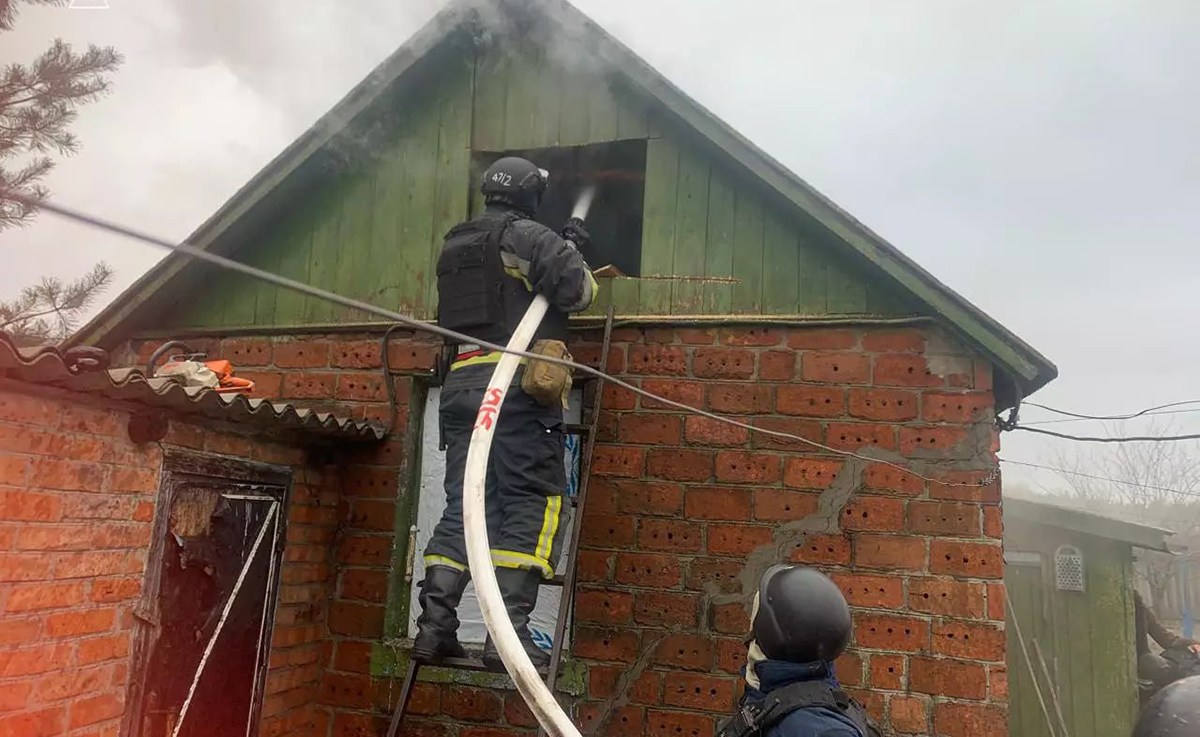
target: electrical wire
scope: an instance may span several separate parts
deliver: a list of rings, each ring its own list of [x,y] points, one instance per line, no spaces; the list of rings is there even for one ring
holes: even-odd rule
[[[1085,417],[1076,417],[1074,418],[1069,418],[1050,420],[1043,420],[1024,423],[1024,426],[1036,426],[1054,424],[1071,423],[1089,421],[1097,421],[1097,418]],[[1139,417],[1151,417],[1167,415],[1186,414],[1200,412],[1200,408],[1192,408],[1190,409],[1180,409],[1151,412],[1147,412],[1137,415]],[[1122,418],[1125,419],[1134,419],[1132,418]]]
[[[1190,434],[1171,436],[1137,436],[1117,437],[1079,436],[1057,432],[1040,428],[1018,425],[1010,429],[1055,437],[1057,438],[1083,442],[1112,443],[1147,442],[1169,442],[1191,440],[1200,440],[1200,434]]]
[[[1167,487],[1121,480],[1062,468],[1004,458],[1000,458],[1000,463],[1056,472],[1101,481],[1127,486],[1131,486],[1148,490],[1157,491],[1185,496],[1200,498],[1200,492],[1195,492]]]
[[[293,291],[376,316],[461,343],[472,343],[488,350],[513,354],[526,358],[564,366],[613,384],[641,396],[674,408],[752,432],[800,442],[810,447],[836,455],[884,465],[927,482],[949,487],[979,488],[991,485],[999,475],[999,466],[992,467],[984,478],[977,482],[956,482],[928,477],[897,463],[831,447],[798,435],[753,425],[690,406],[653,393],[592,367],[569,360],[507,348],[397,312],[328,291],[211,253],[186,243],[176,243],[70,208],[4,191],[5,197],[29,206],[96,228],[187,255],[199,260]]]
[[[1200,404],[1200,400],[1185,400],[1147,408],[1134,413],[1119,415],[1090,415],[1062,410],[1038,403],[1026,401],[1025,405],[1036,407],[1057,414],[1078,419],[1091,420],[1104,420],[1119,421],[1131,419],[1155,413],[1157,411],[1183,406]]]

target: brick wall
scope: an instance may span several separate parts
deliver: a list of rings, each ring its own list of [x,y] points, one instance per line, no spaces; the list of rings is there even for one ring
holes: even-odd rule
[[[50,393],[9,382],[0,388],[0,734],[30,737],[43,735],[116,736],[122,716],[137,623],[132,614],[141,594],[153,524],[164,447],[172,446],[292,466],[295,474],[264,710],[263,735],[325,734],[326,714],[315,708],[329,587],[333,583],[328,560],[337,520],[336,493],[320,482],[337,475],[304,465],[304,451],[243,435],[173,421],[164,442],[136,446],[127,438],[128,413],[75,395]]]

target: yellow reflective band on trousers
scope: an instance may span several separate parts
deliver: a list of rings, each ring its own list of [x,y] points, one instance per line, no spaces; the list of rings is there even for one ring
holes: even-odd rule
[[[451,370],[474,365],[485,364],[496,364],[504,354],[499,351],[493,351],[485,354],[464,359],[460,361],[456,361],[451,364]],[[519,362],[526,365],[528,359],[522,358]]]
[[[550,557],[554,540],[559,524],[562,501],[562,496],[547,497],[542,526],[534,556],[548,561]]]
[[[437,565],[449,567],[461,571],[466,571],[469,567],[445,556],[433,555],[425,555],[423,557],[426,568]]]
[[[548,579],[553,578],[554,572],[548,560],[542,559],[528,554],[515,551],[494,549],[490,550],[494,567],[502,568],[523,569],[536,569],[541,571],[543,578]]]

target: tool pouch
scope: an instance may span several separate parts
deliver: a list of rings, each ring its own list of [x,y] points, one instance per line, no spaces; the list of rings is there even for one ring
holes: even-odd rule
[[[531,359],[525,368],[521,381],[522,390],[544,406],[552,407],[557,404],[566,407],[573,374],[572,370],[568,367],[535,359]],[[568,360],[572,360],[564,342],[559,340],[543,339],[536,342],[530,352],[544,356]]]

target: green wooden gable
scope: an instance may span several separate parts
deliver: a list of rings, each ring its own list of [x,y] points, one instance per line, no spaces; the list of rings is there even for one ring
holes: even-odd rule
[[[565,2],[530,3],[523,0],[467,0],[445,10],[274,161],[192,236],[191,243],[341,294],[432,320],[436,303],[434,266],[444,233],[476,209],[477,157],[486,152],[524,151],[634,140],[644,145],[645,164],[637,277],[605,279],[591,313],[602,314],[611,303],[618,317],[647,319],[758,316],[786,319],[929,316],[946,323],[1031,390],[1051,379],[1056,371],[1043,357],[900,254],[700,107]],[[370,317],[174,256],[165,260],[81,331],[78,341],[107,345],[148,330],[293,327],[367,321]],[[556,53],[538,41],[576,33],[571,54]]]

